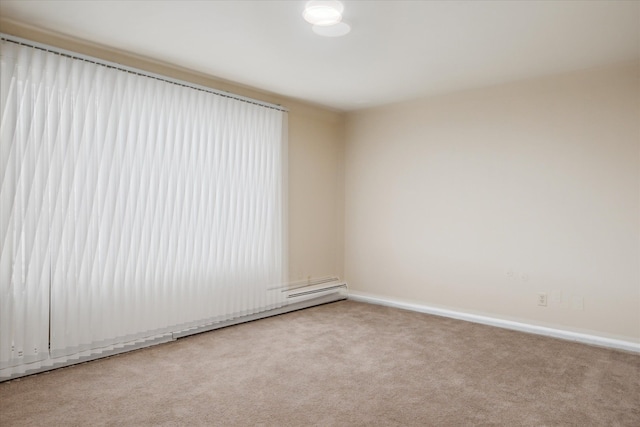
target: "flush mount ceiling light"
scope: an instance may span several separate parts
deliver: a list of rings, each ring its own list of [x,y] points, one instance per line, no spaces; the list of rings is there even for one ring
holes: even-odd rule
[[[304,19],[311,24],[319,26],[328,26],[338,24],[342,19],[342,14],[344,7],[340,1],[334,0],[313,0],[308,2],[307,1],[303,15]]]
[[[328,26],[313,25],[312,30],[318,35],[326,37],[339,37],[345,35],[349,33],[351,29],[350,25],[344,22],[340,22],[334,25]]]
[[[331,37],[339,37],[348,34],[351,30],[350,25],[342,21],[342,14],[344,10],[344,6],[340,1],[334,0],[313,0],[306,3],[303,16],[306,21],[313,25],[313,31],[320,36]]]

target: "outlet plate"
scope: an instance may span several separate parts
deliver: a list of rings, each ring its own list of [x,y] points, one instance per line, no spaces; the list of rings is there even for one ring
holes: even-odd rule
[[[547,294],[545,293],[538,293],[537,298],[537,302],[538,306],[547,306]]]

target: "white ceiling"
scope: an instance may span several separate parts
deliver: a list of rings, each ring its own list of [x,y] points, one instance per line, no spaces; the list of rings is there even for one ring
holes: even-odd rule
[[[352,33],[340,38],[317,37],[301,15],[306,1],[97,1],[25,1],[1,0],[0,8],[1,17],[174,64],[253,87],[343,110],[357,109],[435,94],[640,58],[640,1],[368,1],[344,0],[344,20],[352,26]]]

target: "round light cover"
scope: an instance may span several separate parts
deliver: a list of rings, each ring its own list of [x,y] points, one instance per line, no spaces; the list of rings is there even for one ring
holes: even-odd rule
[[[306,4],[303,16],[306,21],[317,26],[331,26],[339,23],[342,19],[342,14],[344,7],[340,1],[334,0],[312,0]]]
[[[314,25],[312,28],[314,32],[318,35],[326,37],[338,37],[343,36],[349,33],[351,29],[350,25],[344,22],[340,22],[330,26],[326,26]]]

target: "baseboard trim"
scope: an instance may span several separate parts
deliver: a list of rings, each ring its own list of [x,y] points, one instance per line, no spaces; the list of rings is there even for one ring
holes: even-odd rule
[[[532,324],[512,321],[498,318],[468,313],[419,304],[410,303],[395,299],[353,291],[349,291],[349,300],[381,305],[414,311],[429,314],[477,323],[507,329],[557,338],[602,347],[628,351],[635,353],[640,353],[640,343],[603,337],[594,335],[540,326]]]

